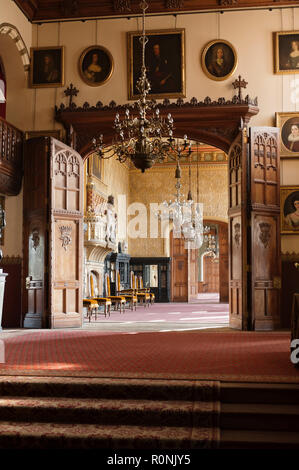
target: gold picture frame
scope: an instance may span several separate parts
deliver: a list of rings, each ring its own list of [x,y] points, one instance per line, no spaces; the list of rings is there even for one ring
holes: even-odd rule
[[[280,31],[273,33],[274,53],[274,74],[299,74],[299,31]]]
[[[55,129],[53,130],[41,130],[37,131],[33,130],[27,131],[25,133],[25,139],[27,140],[31,138],[38,137],[53,137],[61,141],[62,139],[62,130],[60,129]]]
[[[30,88],[39,88],[60,87],[64,86],[64,46],[52,46],[50,47],[32,47],[30,50]]]
[[[106,83],[111,77],[113,73],[114,67],[114,63],[113,58],[110,52],[105,47],[97,45],[93,45],[83,50],[80,56],[78,65],[81,78],[87,85],[94,87],[100,86]]]
[[[237,52],[233,45],[229,42],[225,40],[220,39],[218,40],[213,40],[206,44],[202,51],[201,58],[201,62],[202,68],[205,74],[211,79],[217,81],[223,81],[229,78],[235,71],[237,67],[238,63]],[[222,56],[218,58],[218,52],[220,49],[222,52]]]
[[[147,31],[148,42],[145,49],[145,56],[148,78],[151,84],[151,89],[148,96],[153,99],[160,98],[177,98],[186,96],[185,69],[186,71],[185,58],[185,29],[170,29],[166,30],[153,30]],[[139,97],[139,93],[136,87],[136,83],[140,76],[141,66],[141,44],[139,40],[141,33],[137,31],[127,33],[128,61],[128,100],[134,100]]]
[[[299,185],[297,186],[281,186],[280,190],[281,218],[281,234],[299,234]]]
[[[283,157],[294,158],[298,158],[299,154],[299,112],[276,112],[276,126],[280,128],[280,156]]]
[[[96,154],[93,154],[89,156],[88,161],[88,175],[96,178],[101,181],[102,181],[103,177],[103,159],[99,158]]]

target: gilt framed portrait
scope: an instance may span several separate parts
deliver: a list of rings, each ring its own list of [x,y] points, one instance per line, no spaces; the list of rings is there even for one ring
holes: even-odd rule
[[[166,98],[185,97],[185,29],[176,29],[174,30],[159,30],[147,32],[148,42],[145,47],[145,59],[147,74],[151,87],[149,94],[153,99],[158,98]],[[128,99],[136,99],[140,95],[136,85],[141,73],[142,57],[142,47],[139,40],[141,32],[127,32],[128,54]]]
[[[297,186],[282,186],[280,189],[281,215],[281,234],[290,234],[294,233],[299,234],[299,185]]]
[[[281,32],[273,32],[274,50],[274,74],[299,74],[299,31],[283,31]]]
[[[299,112],[291,112],[289,113],[276,113],[276,126],[280,128],[280,138],[281,136],[280,153],[281,157],[297,157],[298,159],[299,153]]]
[[[210,79],[218,81],[222,81],[227,79],[233,74],[236,69],[237,65],[237,54],[235,49],[232,44],[225,40],[214,40],[207,43],[202,52],[201,59],[202,68],[204,72]]]
[[[95,87],[100,86],[107,82],[110,78],[113,72],[114,66],[113,58],[111,54],[107,49],[103,47],[98,45],[94,45],[87,48],[83,51],[79,59],[79,72],[82,79],[87,85]]]
[[[31,60],[30,69],[30,86],[33,88],[59,87],[64,86],[64,46],[58,46],[56,47],[35,47],[30,49]]]
[[[102,180],[103,176],[103,159],[99,158],[95,153],[88,158],[88,175],[91,176],[95,177],[100,180]]]

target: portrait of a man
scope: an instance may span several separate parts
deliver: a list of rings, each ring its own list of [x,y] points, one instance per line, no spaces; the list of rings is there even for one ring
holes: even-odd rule
[[[299,31],[286,31],[284,32],[274,32],[275,61],[274,68],[275,73],[280,74],[299,73]]]
[[[237,65],[237,57],[236,52],[233,46],[229,42],[222,40],[217,41],[212,41],[207,44],[204,49],[202,53],[202,67],[206,75],[210,78],[214,80],[224,80],[230,77],[235,70]]]
[[[63,47],[47,47],[43,48],[31,48],[31,72],[30,76],[31,80],[30,87],[58,87],[64,85],[64,51]]]
[[[299,232],[299,187],[281,187],[281,204],[282,216],[281,220],[282,232],[285,233]]]
[[[295,157],[299,155],[299,113],[294,112],[292,113],[276,113],[276,123],[277,127],[280,127],[281,141],[281,148],[280,152],[281,156]]]
[[[151,31],[147,33],[148,41],[145,50],[145,60],[147,75],[151,88],[149,95],[153,97],[174,97],[185,96],[185,81],[184,30]],[[140,33],[128,33],[128,49],[129,59],[128,63],[129,83],[129,99],[136,99],[139,93],[137,89],[136,84],[140,76],[142,57],[141,45],[139,39]]]
[[[101,46],[91,46],[83,51],[80,57],[79,62],[79,70],[81,77],[85,83],[91,86],[99,86],[107,82],[111,76],[113,71],[113,60],[111,55],[108,50]]]

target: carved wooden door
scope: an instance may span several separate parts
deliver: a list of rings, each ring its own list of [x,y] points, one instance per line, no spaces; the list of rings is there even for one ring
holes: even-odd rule
[[[188,302],[188,250],[185,249],[185,242],[183,238],[179,238],[173,237],[173,231],[170,234],[171,237],[170,242],[171,248],[172,268],[171,297],[173,302]]]
[[[280,255],[281,251],[280,240],[280,170],[279,147],[279,129],[267,127],[251,127],[247,144],[247,131],[245,127],[230,148],[229,155],[229,285],[230,311],[230,326],[234,328],[254,330],[274,329],[280,325],[280,290],[281,268]]]
[[[251,180],[251,239],[252,305],[251,328],[257,330],[273,329],[280,325],[281,250],[280,239],[280,169],[279,146],[279,129],[267,127],[250,127]]]
[[[228,282],[229,276],[228,271],[228,228],[227,224],[222,223],[218,225],[219,229],[218,235],[219,237],[219,298],[220,302],[228,303],[229,299],[229,286]]]
[[[230,327],[234,328],[247,330],[249,328],[248,321],[248,302],[249,262],[248,256],[250,255],[247,249],[248,233],[248,196],[247,192],[248,186],[247,143],[246,127],[239,134],[231,146],[228,156],[229,186],[229,202],[228,206],[229,228],[229,303]]]
[[[49,300],[51,316],[51,327],[80,327],[82,323],[82,266],[83,244],[83,163],[81,156],[72,149],[52,138],[51,142],[50,163],[50,225],[49,229],[50,241],[50,259]]]

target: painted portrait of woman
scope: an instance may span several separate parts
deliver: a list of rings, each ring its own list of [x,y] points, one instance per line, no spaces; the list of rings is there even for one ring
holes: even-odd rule
[[[81,55],[79,61],[79,69],[80,75],[84,82],[90,86],[98,86],[102,85],[108,81],[112,74],[113,70],[113,60],[111,55],[108,50],[101,46],[91,46],[84,50]]]
[[[299,190],[291,191],[286,198],[284,202],[283,211],[284,221],[283,219],[285,229],[292,231],[299,231]]]

